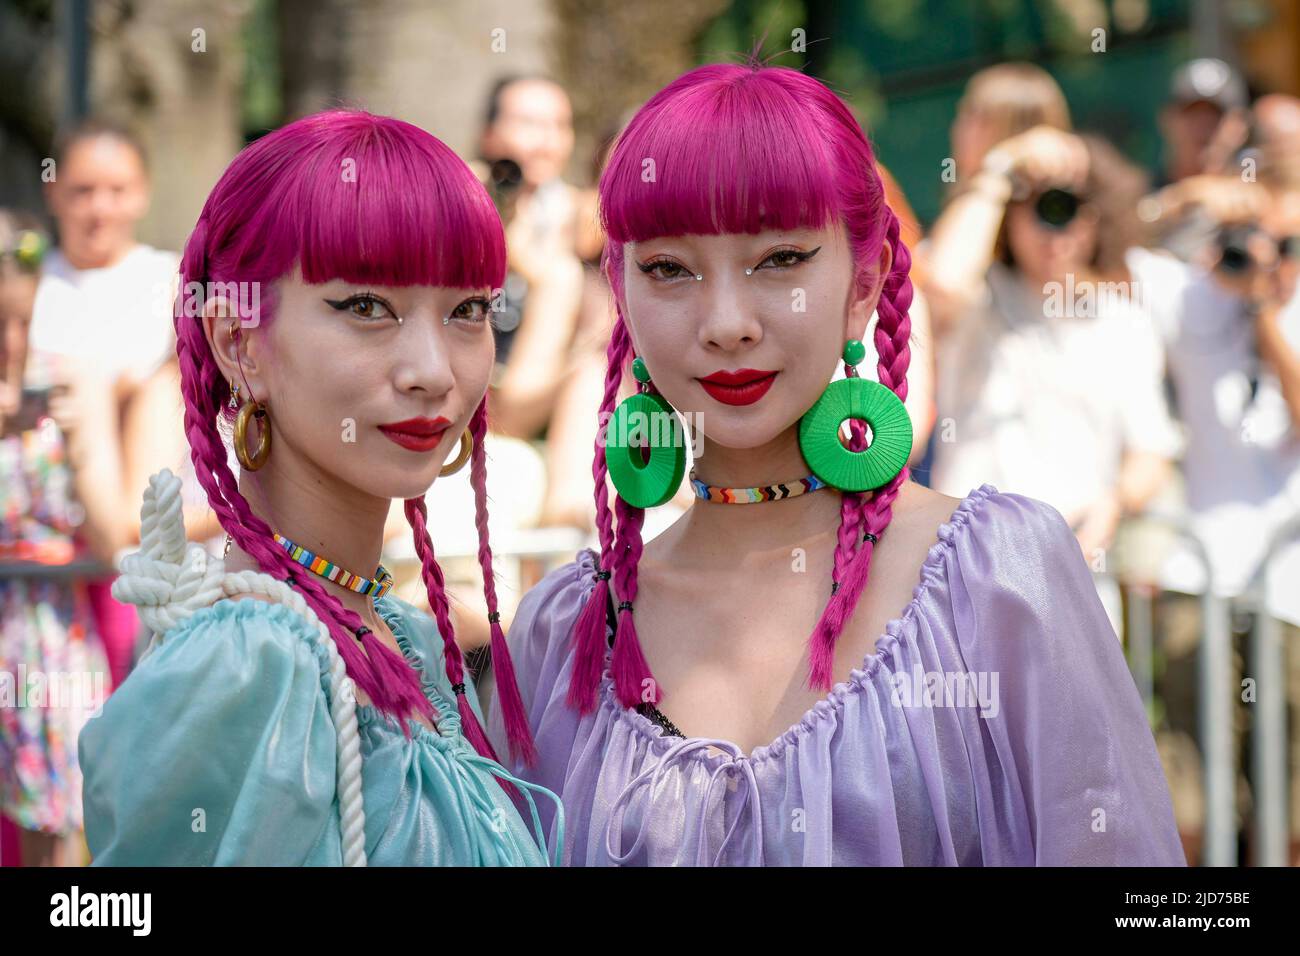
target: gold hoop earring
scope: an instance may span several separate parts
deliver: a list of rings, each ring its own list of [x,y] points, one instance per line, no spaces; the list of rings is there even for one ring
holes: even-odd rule
[[[242,468],[251,471],[259,470],[265,463],[270,454],[271,440],[269,415],[264,404],[260,402],[248,401],[240,408],[234,424],[234,446],[236,454]],[[250,457],[246,444],[248,421],[253,416],[258,417],[259,433],[257,448]]]
[[[456,457],[451,463],[444,466],[439,473],[439,477],[446,477],[461,470],[472,454],[474,442],[473,437],[468,428],[462,433],[458,452]]]

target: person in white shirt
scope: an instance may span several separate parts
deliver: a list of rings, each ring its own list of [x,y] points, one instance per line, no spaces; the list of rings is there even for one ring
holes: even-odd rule
[[[939,348],[938,407],[931,486],[947,495],[963,494],[982,482],[1048,502],[1060,511],[1075,531],[1116,631],[1121,632],[1121,603],[1107,555],[1122,515],[1141,511],[1167,479],[1181,442],[1161,390],[1162,353],[1140,287],[1135,286],[1122,254],[1137,239],[1135,205],[1145,188],[1144,176],[1103,141],[1040,126],[996,145],[968,189],[966,203],[953,213],[964,221],[937,226],[930,256],[933,280],[946,285],[944,301],[962,303],[945,325],[949,329]]]
[[[186,458],[178,389],[171,300],[178,263],[177,255],[136,242],[135,231],[149,204],[146,153],[127,130],[91,119],[61,135],[47,173],[46,201],[58,228],[58,247],[47,256],[35,303],[30,334],[32,386],[78,383],[84,394],[94,382],[99,394],[91,400],[112,410],[104,417],[110,440],[95,442],[98,454],[78,465],[94,474],[95,511],[117,517],[101,531],[95,555],[108,566],[119,552],[140,540],[136,507],[151,474],[163,466],[175,468]],[[93,595],[116,683],[125,677],[136,629],[134,611],[112,600],[107,581],[96,584]]]
[[[1285,654],[1285,683],[1289,706],[1291,860],[1300,858],[1300,527],[1287,534],[1287,525],[1300,520],[1300,199],[1300,193],[1224,177],[1200,193],[1202,208],[1224,229],[1219,240],[1187,263],[1153,252],[1133,256],[1134,269],[1164,291],[1154,312],[1163,338],[1179,416],[1186,428],[1187,446],[1182,464],[1188,522],[1208,561],[1208,570],[1192,545],[1180,541],[1161,564],[1158,636],[1165,664],[1158,685],[1165,703],[1165,725],[1157,734],[1162,750],[1186,768],[1186,784],[1170,781],[1179,828],[1195,835],[1202,825],[1197,709],[1197,650],[1204,627],[1199,596],[1211,585],[1215,594],[1237,605],[1245,593],[1262,593],[1262,611],[1280,623]],[[1245,673],[1247,619],[1236,619],[1232,684]],[[1246,767],[1246,708],[1239,708],[1234,720],[1239,762]]]

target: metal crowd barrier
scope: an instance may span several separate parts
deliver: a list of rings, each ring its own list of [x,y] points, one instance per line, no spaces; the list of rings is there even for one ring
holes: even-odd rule
[[[1267,611],[1267,578],[1271,564],[1282,548],[1300,535],[1300,514],[1278,529],[1270,540],[1263,559],[1250,581],[1246,594],[1255,611],[1251,643],[1251,670],[1257,681],[1258,694],[1252,733],[1252,765],[1257,805],[1254,822],[1258,853],[1257,866],[1287,866],[1289,848],[1288,785],[1287,669],[1279,624]]]
[[[1254,678],[1257,692],[1251,728],[1256,865],[1286,866],[1289,844],[1285,650],[1276,621],[1267,612],[1265,585],[1269,568],[1281,548],[1300,533],[1300,516],[1291,521],[1276,532],[1246,590],[1238,598],[1226,599],[1214,594],[1214,578],[1206,550],[1184,515],[1154,510],[1143,514],[1140,519],[1166,528],[1191,547],[1205,574],[1205,593],[1201,595],[1202,631],[1198,654],[1198,724],[1202,756],[1205,805],[1203,864],[1209,866],[1235,866],[1237,858],[1234,711],[1241,688],[1222,677],[1231,670],[1232,642],[1231,614],[1238,609],[1254,613],[1247,676]],[[1125,581],[1126,600],[1125,630],[1130,670],[1149,713],[1154,694],[1152,601],[1161,588],[1147,581]]]

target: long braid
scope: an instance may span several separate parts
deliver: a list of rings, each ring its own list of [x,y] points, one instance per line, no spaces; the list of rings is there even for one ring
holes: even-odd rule
[[[499,606],[489,538],[486,480],[486,453],[484,445],[487,432],[488,400],[486,395],[471,418],[470,429],[473,445],[471,456],[471,482],[475,498],[475,522],[479,541],[478,558],[482,572],[491,635],[490,648],[498,699],[507,733],[508,743],[512,758],[530,766],[536,763],[538,755],[518,686],[515,672],[503,629],[499,622]]]
[[[836,574],[839,585],[834,591],[810,639],[810,663],[809,686],[814,689],[829,689],[831,685],[835,644],[846,622],[853,612],[866,583],[875,542],[864,536],[867,532],[878,539],[892,519],[892,505],[910,472],[905,466],[893,480],[873,493],[862,509],[863,543],[845,568],[840,569],[838,549]],[[911,255],[899,235],[900,224],[896,215],[884,205],[887,221],[885,241],[889,242],[894,252],[890,273],[885,279],[877,306],[878,320],[873,338],[878,354],[879,381],[905,401],[907,396],[907,370],[910,363],[910,307],[913,291],[909,275]]]
[[[618,516],[618,529],[616,537],[614,578],[617,593],[621,598],[612,662],[615,685],[620,701],[626,706],[635,706],[643,702],[658,703],[663,696],[643,654],[635,626],[633,609],[625,605],[634,604],[638,591],[638,569],[643,550],[642,531],[645,511],[627,503],[620,497],[616,498],[615,506]]]
[[[404,506],[405,514],[413,530],[415,547],[422,564],[422,575],[431,609],[434,613],[443,643],[445,671],[455,690],[458,710],[464,735],[478,753],[494,760],[498,758],[476,717],[465,690],[463,657],[455,638],[443,573],[436,559],[427,527],[427,511],[424,498],[420,497],[405,500]]]
[[[608,470],[605,449],[605,425],[614,409],[632,345],[616,296],[615,303],[617,315],[607,350],[607,368],[594,451],[593,468],[597,529],[601,551],[594,589],[579,615],[574,628],[575,658],[567,695],[567,705],[586,714],[594,709],[606,651],[606,608],[610,592],[609,579],[615,563],[613,516],[609,503],[607,480]]]
[[[842,493],[841,520],[837,533],[837,542],[833,558],[832,588],[835,592],[843,580],[848,566],[857,552],[857,546],[860,539],[858,532],[862,519],[865,499],[863,494],[848,491]],[[847,447],[854,451],[861,451],[867,446],[865,425],[859,420],[850,418],[850,439]],[[846,377],[857,377],[857,370],[845,363]]]

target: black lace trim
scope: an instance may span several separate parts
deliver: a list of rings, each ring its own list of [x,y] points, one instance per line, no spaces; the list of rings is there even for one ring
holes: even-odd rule
[[[649,702],[644,702],[636,706],[637,712],[654,722],[664,730],[665,735],[679,737],[685,739],[685,735],[677,728],[675,724],[653,704]],[[617,624],[616,612],[614,607],[612,589],[608,593],[608,597],[606,609],[607,615],[607,643],[609,647],[613,648]]]

